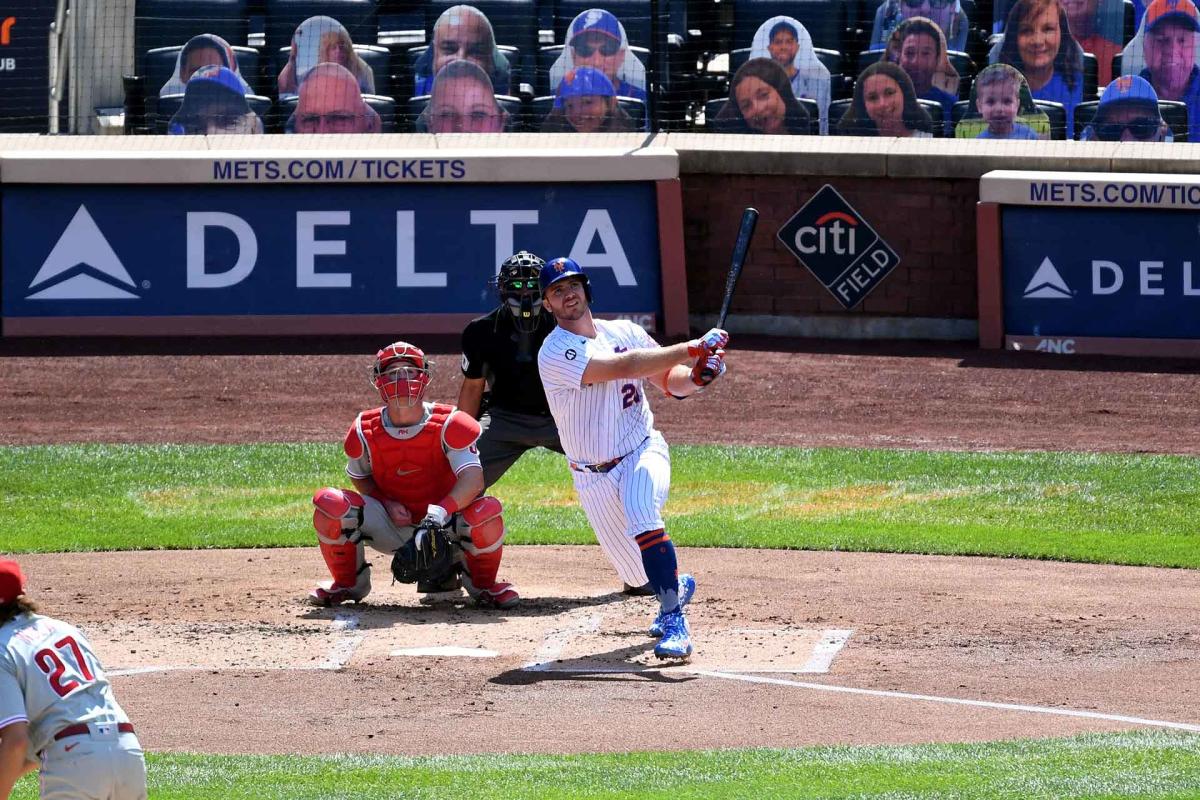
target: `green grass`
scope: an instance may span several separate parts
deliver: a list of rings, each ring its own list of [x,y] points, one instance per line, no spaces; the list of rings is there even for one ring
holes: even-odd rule
[[[1200,796],[1200,736],[1176,733],[1143,732],[1080,736],[1071,739],[890,747],[825,747],[790,750],[762,749],[602,755],[393,758],[377,756],[226,756],[152,753],[148,762],[150,797],[160,800],[195,798],[273,800],[280,798],[367,800],[390,798],[444,798],[467,797],[550,800],[557,798],[622,798],[630,800],[675,800],[860,798],[942,800],[1066,800],[1132,798],[1195,798]],[[14,795],[15,800],[36,799],[36,783],[27,777]]]
[[[1200,568],[1200,460],[1192,457],[1053,453],[978,453],[869,450],[705,447],[673,447],[673,484],[666,513],[673,540],[683,545],[994,555],[1119,564]],[[336,446],[308,444],[238,446],[72,446],[0,448],[0,519],[7,551],[22,552],[111,549],[306,546],[312,544],[310,496],[321,485],[345,486],[344,459]],[[492,491],[503,500],[512,543],[581,544],[595,541],[577,504],[562,457],[539,450],[524,457]]]

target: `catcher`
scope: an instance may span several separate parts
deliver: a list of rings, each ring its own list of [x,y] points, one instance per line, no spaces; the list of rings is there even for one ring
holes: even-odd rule
[[[520,601],[513,585],[497,580],[505,531],[499,500],[482,494],[484,483],[476,442],[480,434],[479,422],[450,405],[423,402],[433,366],[421,349],[400,340],[377,352],[370,379],[386,405],[359,413],[346,436],[343,447],[349,460],[346,470],[355,489],[321,488],[314,496],[314,521],[321,552],[334,580],[316,587],[308,597],[314,605],[328,606],[361,601],[371,592],[370,565],[365,558],[364,544],[393,557],[392,572],[397,581],[417,584],[417,592],[430,594],[465,588],[477,606],[508,609]]]

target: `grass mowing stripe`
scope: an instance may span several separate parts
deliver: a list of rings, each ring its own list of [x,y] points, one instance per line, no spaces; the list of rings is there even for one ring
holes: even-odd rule
[[[1200,568],[1200,537],[1193,522],[1200,513],[1200,460],[1192,457],[1058,453],[984,453],[679,446],[673,449],[673,486],[666,514],[675,541],[683,545],[846,550],[1009,556],[1120,564]],[[337,445],[268,444],[239,446],[111,445],[0,448],[0,487],[7,501],[0,511],[10,552],[146,548],[306,546],[312,544],[310,496],[319,485],[345,485],[344,460]],[[512,543],[594,543],[560,456],[539,450],[523,458],[492,491],[503,500]]]
[[[199,798],[370,800],[381,798],[503,797],[507,800],[573,798],[692,800],[702,798],[859,798],[941,800],[991,800],[1137,798],[1194,798],[1200,794],[1200,736],[1174,733],[1134,732],[1084,735],[1066,739],[883,747],[818,747],[788,750],[762,749],[556,756],[519,755],[407,758],[376,756],[225,756],[182,754],[150,754],[148,770],[151,796],[157,800],[192,800]],[[26,778],[13,796],[18,800],[36,798],[36,783]]]

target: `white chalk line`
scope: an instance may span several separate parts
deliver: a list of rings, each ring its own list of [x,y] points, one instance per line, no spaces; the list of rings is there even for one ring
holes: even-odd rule
[[[534,657],[534,661],[523,666],[523,670],[532,672],[551,671],[553,662],[557,660],[563,651],[578,635],[597,632],[604,617],[602,613],[595,612],[589,613],[585,612],[582,616],[578,616],[566,626],[550,632],[544,638],[542,644]]]
[[[807,673],[828,673],[835,657],[845,644],[853,633],[853,629],[828,629],[822,631],[821,640],[816,644],[810,657],[799,672]]]
[[[700,669],[690,669],[693,674],[720,679],[794,687],[822,691],[898,699],[903,699],[987,708],[999,710],[1028,712],[1111,721],[1146,726],[1167,728],[1195,732],[1200,732],[1200,725],[1149,719],[1115,714],[1020,704],[1015,704],[918,694],[895,691],[866,689],[855,687],[840,686]]]

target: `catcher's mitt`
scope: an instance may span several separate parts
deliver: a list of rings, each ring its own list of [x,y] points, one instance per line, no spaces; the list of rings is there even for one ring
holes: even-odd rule
[[[399,583],[414,583],[421,581],[436,583],[448,577],[454,570],[454,544],[450,541],[447,528],[423,523],[416,528],[412,538],[394,554],[391,566],[393,575]]]

